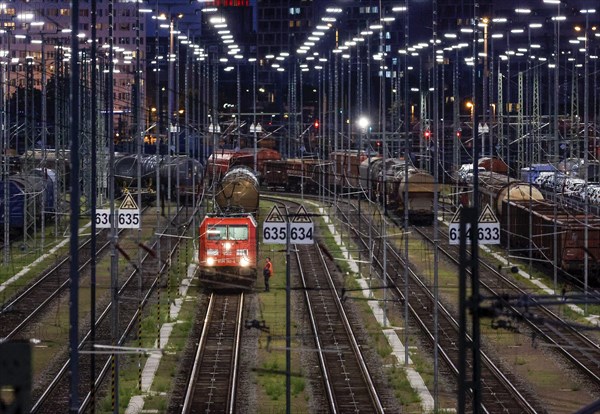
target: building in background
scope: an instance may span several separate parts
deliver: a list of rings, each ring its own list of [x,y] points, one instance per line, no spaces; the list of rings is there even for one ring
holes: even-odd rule
[[[0,2],[0,60],[5,68],[4,79],[8,86],[5,99],[22,94],[22,98],[14,98],[13,107],[23,107],[27,103],[32,107],[31,116],[17,120],[33,123],[37,134],[42,134],[35,119],[42,115],[41,103],[28,102],[24,91],[43,90],[49,85],[56,85],[54,94],[44,95],[49,103],[47,128],[53,130],[53,124],[68,115],[59,113],[68,109],[60,103],[68,97],[68,88],[63,83],[68,78],[70,69],[71,15],[71,2],[67,0],[45,1],[41,0]],[[135,75],[138,41],[141,67],[145,66],[146,23],[143,15],[138,16],[137,3],[114,1],[113,6],[113,28],[112,32],[114,64],[113,77],[113,110],[115,114],[115,134],[123,136],[131,133],[136,92]],[[101,1],[97,5],[96,25],[97,35],[96,49],[98,66],[98,105],[107,112],[106,87],[110,39],[109,32],[109,3]],[[86,81],[81,83],[83,95],[91,90],[91,49],[94,45],[91,38],[92,20],[89,0],[81,3],[78,32],[80,39],[81,69],[82,75]],[[143,75],[140,79],[140,102],[144,102]],[[53,134],[48,139],[51,144]]]

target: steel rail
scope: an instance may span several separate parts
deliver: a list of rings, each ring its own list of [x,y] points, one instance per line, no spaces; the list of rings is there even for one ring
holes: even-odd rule
[[[326,280],[332,293],[337,311],[345,331],[355,357],[363,379],[367,387],[374,410],[381,413],[385,412],[383,405],[375,386],[359,345],[340,298],[337,293],[333,279],[326,262],[321,248],[316,244],[314,248],[318,254],[319,260],[322,266]],[[304,270],[301,263],[300,252],[296,247],[295,253],[299,269],[312,328],[317,345],[317,349],[324,378],[326,391],[332,412],[341,412],[337,405],[335,395],[324,356],[324,351],[319,335],[316,318],[314,312],[312,302],[310,297]]]
[[[33,405],[30,411],[32,413],[37,413],[55,389],[66,374],[70,367],[70,359],[67,359],[53,379]],[[137,274],[139,269],[134,268],[118,291],[120,296]],[[99,315],[95,324],[97,328],[110,313],[112,306],[110,302]],[[156,276],[153,282],[147,291],[142,301],[142,305],[146,304],[158,283],[158,276]],[[91,399],[91,394],[89,391],[82,401],[80,407],[79,412],[85,411]],[[98,377],[95,381],[95,384],[100,384],[108,370],[109,362],[102,368]],[[88,330],[79,343],[78,348],[81,351],[91,335],[91,330]],[[157,275],[160,275],[168,265],[171,260],[167,260],[162,263]],[[130,330],[133,325],[132,322],[136,320],[138,316],[137,310],[130,320],[128,326]],[[118,344],[122,344],[130,331],[125,331],[119,339]],[[173,251],[169,252],[169,258],[179,245],[180,239],[173,245]],[[148,250],[142,258],[142,262],[146,260],[151,255]],[[155,239],[150,250],[154,248],[159,241]]]

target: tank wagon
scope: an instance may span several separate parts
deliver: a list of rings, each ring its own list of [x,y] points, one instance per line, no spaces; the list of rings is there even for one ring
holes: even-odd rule
[[[359,186],[369,199],[373,200],[377,200],[377,202],[382,202],[383,190],[381,186],[383,181],[382,177],[384,168],[383,159],[379,157],[369,158],[362,161],[359,167]]]
[[[504,201],[513,201],[518,202],[531,200],[544,200],[542,193],[533,185],[518,179],[512,178],[506,175],[488,171],[479,173],[479,188],[481,205],[490,204],[496,214],[500,216],[504,214]]]
[[[216,186],[215,199],[218,207],[222,213],[232,214],[233,213],[246,213],[257,214],[259,203],[259,185],[257,177],[249,168],[243,166],[239,166],[230,169]]]
[[[141,165],[141,185],[143,193],[147,195],[156,180],[156,166],[158,157],[154,156],[144,156],[140,159],[135,155],[128,155],[124,154],[115,158],[114,167],[114,173],[115,187],[119,195],[125,192],[137,193],[137,189],[138,165]]]
[[[163,166],[160,171],[161,182],[167,183],[170,177],[171,183],[172,199],[178,197],[180,201],[190,205],[202,194],[203,176],[204,169],[202,163],[195,159],[185,156],[178,156],[176,157],[171,157],[171,162]]]
[[[432,175],[425,170],[417,169],[410,161],[408,167],[408,181],[405,176],[405,159],[390,158],[384,159],[378,156],[369,156],[366,151],[346,150],[331,153],[329,160],[303,159],[273,160],[265,161],[263,183],[267,188],[295,191],[317,192],[322,185],[328,188],[336,187],[339,189],[361,197],[365,196],[374,201],[381,204],[401,215],[408,209],[410,220],[415,224],[430,224],[433,219],[434,180]],[[408,195],[404,195],[407,189]]]
[[[385,196],[386,207],[396,207],[397,198],[396,197],[398,183],[397,178],[397,173],[404,170],[404,161],[399,159],[389,158],[385,159],[379,157],[364,160],[361,164],[362,174],[368,180],[367,185],[367,192],[370,198],[382,204]]]
[[[41,220],[43,215],[54,212],[56,204],[55,199],[56,196],[54,183],[48,174],[41,175],[38,173],[19,173],[8,177],[8,221],[11,233],[16,234],[22,231],[28,226]],[[7,218],[5,215],[5,182],[0,180],[0,226],[3,226]]]
[[[134,154],[118,156],[115,160],[114,167],[115,185],[117,193],[122,194],[126,192],[137,193],[138,179],[138,165],[140,170],[142,194],[146,197],[151,197],[156,193],[157,171],[158,171],[160,186],[163,191],[171,190],[171,199],[178,198],[185,202],[193,203],[193,197],[201,194],[203,175],[202,165],[199,161],[187,156],[173,156],[169,157],[143,154],[140,158]]]
[[[41,166],[41,168],[46,168],[50,171],[59,172],[64,175],[65,182],[69,185],[70,181],[70,173],[71,169],[70,160],[70,150],[58,150],[51,148],[43,150],[39,149],[29,150],[18,156],[18,165],[15,165],[16,169],[12,170],[15,173],[22,171],[24,165],[26,169],[32,165],[25,165],[32,161],[34,166]]]

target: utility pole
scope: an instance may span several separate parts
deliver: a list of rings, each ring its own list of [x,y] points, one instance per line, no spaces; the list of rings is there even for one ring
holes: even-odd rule
[[[69,315],[70,319],[69,334],[70,395],[69,402],[69,412],[74,414],[79,412],[79,354],[78,350],[79,340],[79,314],[78,310],[79,302],[79,241],[79,215],[80,211],[79,184],[79,95],[79,59],[78,47],[79,40],[77,31],[71,32],[71,77],[70,88],[71,98],[70,102],[71,110],[70,135],[71,141],[71,195],[70,206],[71,210],[70,227],[70,298]],[[79,0],[73,0],[71,22],[73,28],[79,27]],[[8,177],[5,177],[6,182]]]

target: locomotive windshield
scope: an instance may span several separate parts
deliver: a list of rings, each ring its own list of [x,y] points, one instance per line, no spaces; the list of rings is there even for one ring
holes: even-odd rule
[[[213,226],[208,228],[207,234],[208,240],[218,240],[227,239],[227,226],[223,225],[216,225],[218,226]]]
[[[208,240],[248,240],[249,233],[248,230],[248,226],[244,225],[217,225],[208,228],[207,235]]]
[[[229,228],[229,240],[248,240],[248,226],[244,225],[230,225]]]

